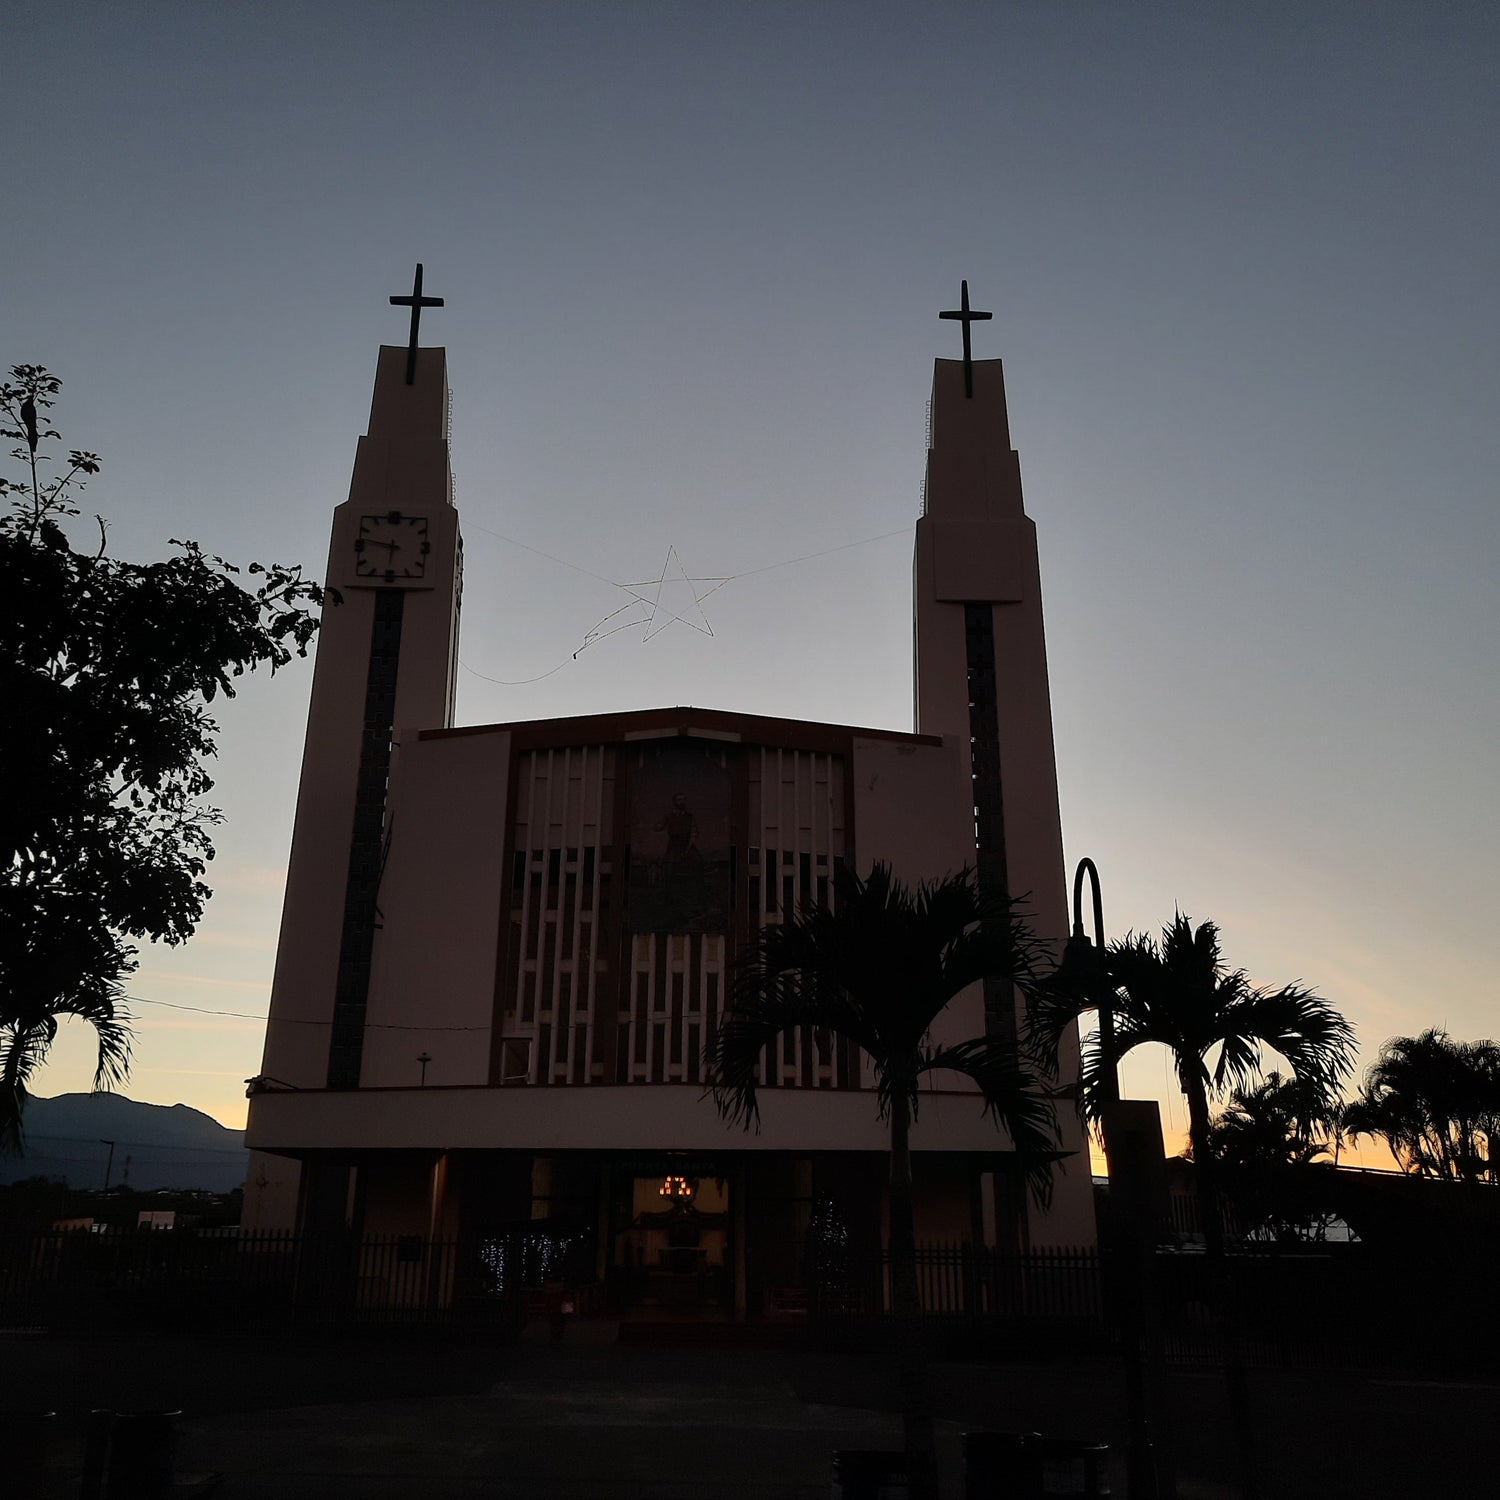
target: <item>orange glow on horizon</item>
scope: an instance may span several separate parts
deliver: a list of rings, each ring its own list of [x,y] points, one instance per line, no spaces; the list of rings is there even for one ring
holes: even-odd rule
[[[1384,1171],[1396,1171],[1400,1168],[1383,1142],[1362,1137],[1357,1143],[1347,1144],[1340,1150],[1338,1160],[1339,1166]],[[1187,1132],[1163,1127],[1164,1149],[1168,1158],[1183,1156],[1188,1148]],[[1091,1172],[1096,1176],[1107,1176],[1107,1163],[1096,1131],[1091,1129],[1089,1137]]]

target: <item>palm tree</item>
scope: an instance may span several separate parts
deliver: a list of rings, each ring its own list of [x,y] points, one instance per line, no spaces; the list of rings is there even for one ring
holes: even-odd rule
[[[133,966],[133,949],[111,927],[104,925],[68,885],[74,873],[69,868],[51,876],[47,901],[40,904],[30,883],[0,883],[0,988],[0,1155],[22,1154],[23,1118],[30,1083],[47,1059],[62,1018],[74,1017],[92,1025],[97,1039],[97,1059],[93,1085],[96,1090],[121,1086],[130,1070],[132,1029],[118,975]]]
[[[1212,1152],[1208,1149],[1211,1100],[1258,1077],[1263,1047],[1272,1049],[1290,1064],[1301,1086],[1329,1099],[1352,1069],[1353,1029],[1330,1004],[1300,984],[1274,989],[1252,985],[1243,969],[1229,969],[1222,958],[1218,926],[1210,921],[1195,927],[1180,911],[1157,939],[1133,933],[1110,947],[1105,963],[1115,1025],[1107,1048],[1095,1034],[1085,1046],[1080,1090],[1085,1113],[1097,1119],[1107,1094],[1105,1084],[1125,1055],[1145,1043],[1163,1044],[1171,1054],[1177,1078],[1188,1105],[1190,1138],[1206,1247],[1213,1254],[1223,1253],[1223,1236],[1213,1188]],[[1096,1001],[1050,989],[1034,1014],[1031,1033],[1045,1045],[1055,1047],[1065,1029]]]
[[[1314,1170],[1326,1156],[1335,1164],[1342,1141],[1342,1107],[1305,1081],[1272,1071],[1260,1084],[1233,1089],[1227,1107],[1211,1120],[1207,1145],[1242,1232],[1268,1230],[1277,1238],[1320,1237],[1331,1214],[1319,1203],[1321,1179]]]
[[[1382,1136],[1404,1172],[1454,1181],[1477,1181],[1496,1172],[1495,1147],[1500,1134],[1500,1047],[1490,1040],[1455,1042],[1444,1029],[1432,1028],[1415,1037],[1393,1037],[1385,1043],[1375,1064],[1369,1070],[1359,1096],[1347,1106],[1346,1125],[1351,1136]]]
[[[1004,976],[1028,993],[1048,964],[1044,947],[1008,903],[994,907],[983,901],[971,870],[910,890],[878,862],[864,881],[848,869],[838,872],[832,906],[804,908],[794,919],[766,930],[740,966],[734,997],[710,1049],[711,1089],[722,1116],[749,1129],[758,1120],[762,1057],[784,1034],[811,1031],[853,1042],[873,1071],[878,1115],[890,1129],[889,1244],[893,1311],[904,1330],[902,1372],[905,1436],[913,1495],[935,1495],[932,1414],[920,1344],[921,1303],[916,1273],[910,1130],[918,1115],[920,1079],[933,1072],[961,1073],[977,1085],[977,1101],[1008,1133],[1032,1195],[1040,1204],[1049,1201],[1058,1143],[1055,1112],[1031,1063],[1013,1043],[989,1035],[946,1046],[933,1043],[928,1033],[951,1000],[986,976]]]
[[[1255,1500],[1258,1490],[1247,1378],[1234,1338],[1228,1333],[1225,1248],[1213,1156],[1209,1148],[1210,1100],[1247,1083],[1259,1073],[1262,1048],[1269,1047],[1286,1059],[1303,1085],[1329,1098],[1352,1068],[1353,1030],[1331,1005],[1300,984],[1276,989],[1253,986],[1243,969],[1229,969],[1222,958],[1218,927],[1210,921],[1196,927],[1179,911],[1157,940],[1133,933],[1110,947],[1104,964],[1114,1024],[1106,1043],[1096,1034],[1084,1050],[1080,1097],[1086,1114],[1099,1119],[1120,1060],[1141,1044],[1156,1043],[1168,1047],[1188,1106],[1195,1185],[1213,1296],[1219,1310],[1225,1379],[1242,1500]],[[1031,1033],[1040,1047],[1057,1047],[1067,1026],[1098,1000],[1052,986],[1034,1012]]]
[[[42,1065],[58,1032],[59,1018],[71,1016],[88,1022],[96,1032],[98,1051],[93,1087],[97,1089],[119,1086],[129,1074],[132,1032],[119,986],[81,958],[80,953],[115,940],[82,921],[59,931],[51,927],[24,946],[24,962],[6,965],[0,976],[0,1154],[20,1154],[23,1146],[22,1122],[28,1083]],[[28,914],[20,920],[35,920]]]

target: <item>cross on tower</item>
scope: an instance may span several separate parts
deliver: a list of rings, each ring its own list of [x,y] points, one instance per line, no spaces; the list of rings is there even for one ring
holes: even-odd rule
[[[414,384],[420,314],[423,307],[442,307],[445,299],[422,296],[423,266],[419,262],[416,267],[412,296],[391,296],[389,300],[392,305],[411,307],[411,321],[405,384]],[[965,339],[967,348],[967,325],[965,325]]]
[[[972,368],[970,326],[971,322],[990,320],[993,315],[986,311],[974,312],[970,310],[967,280],[962,280],[961,285],[961,307],[957,310],[940,311],[940,319],[961,321],[962,327],[963,358],[966,398],[972,398]]]

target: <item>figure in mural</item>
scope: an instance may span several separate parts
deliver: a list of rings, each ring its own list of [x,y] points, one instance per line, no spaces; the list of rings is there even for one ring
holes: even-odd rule
[[[709,878],[699,841],[699,824],[684,791],[674,790],[670,805],[655,821],[652,832],[665,836],[658,845],[660,852],[652,863],[650,882],[659,903],[660,918],[675,930],[698,930],[715,903],[715,882]]]
[[[727,924],[729,849],[729,778],[720,752],[711,757],[696,747],[672,746],[643,749],[632,771],[632,852],[629,922],[633,931],[687,933],[724,931]]]
[[[670,869],[688,861],[701,859],[698,843],[698,827],[696,818],[688,806],[685,794],[679,791],[674,793],[671,808],[658,819],[654,829],[666,832],[666,845],[663,857],[664,864]]]

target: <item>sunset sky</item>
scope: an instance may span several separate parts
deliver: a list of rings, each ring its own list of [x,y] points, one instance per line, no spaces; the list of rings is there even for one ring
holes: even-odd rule
[[[1159,929],[1175,909],[1222,924],[1227,955],[1260,982],[1313,984],[1358,1026],[1364,1065],[1388,1036],[1443,1024],[1463,1038],[1497,1034],[1494,973],[1500,424],[1496,419],[1500,8],[1475,4],[674,4],[110,4],[13,0],[5,15],[8,201],[0,363],[44,362],[65,380],[56,425],[105,464],[83,499],[108,517],[117,555],[148,560],[183,535],[226,557],[324,564],[331,509],[344,498],[380,343],[403,343],[413,265],[448,305],[423,319],[424,341],[447,346],[466,575],[459,723],[682,703],[902,729],[911,727],[910,572],[932,358],[956,356],[959,278],[995,319],[975,329],[976,357],[1003,357],[1029,512],[1039,527],[1066,854],[1098,862],[1110,934]],[[225,811],[208,918],[187,947],[142,952],[133,1094],[244,1124],[243,1080],[259,1070],[261,1025],[267,1003],[311,668],[304,662],[224,705],[215,797]],[[729,579],[702,607],[709,629],[625,630],[572,655],[625,597],[616,585],[658,576],[672,547],[691,576]],[[69,1026],[36,1086],[45,1095],[88,1086],[88,1038]],[[1127,1069],[1126,1091],[1164,1097],[1169,1130],[1186,1118],[1157,1055]]]

